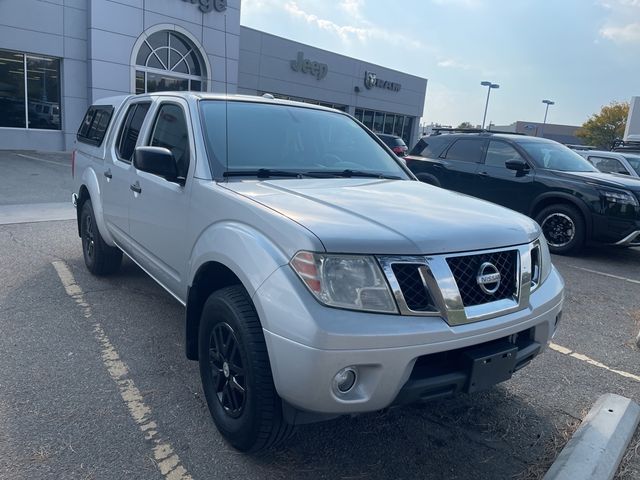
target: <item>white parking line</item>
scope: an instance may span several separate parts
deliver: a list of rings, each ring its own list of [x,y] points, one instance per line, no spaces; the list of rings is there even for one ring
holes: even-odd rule
[[[52,164],[57,166],[71,168],[71,161],[70,159],[68,164],[44,159],[18,153],[15,155],[32,160],[39,161],[45,163]]]
[[[594,366],[604,369],[621,376],[627,378],[631,379],[637,382],[640,382],[640,376],[632,374],[631,373],[611,368],[587,356],[573,351],[567,348],[554,343],[550,343],[549,347],[555,351],[564,355],[566,355]]]
[[[143,434],[145,439],[153,444],[153,455],[160,472],[166,480],[193,480],[190,476],[170,444],[162,438],[158,431],[157,425],[152,416],[151,408],[144,403],[143,396],[129,375],[129,370],[127,366],[122,360],[107,336],[100,323],[94,320],[92,324],[95,338],[102,348],[102,360],[110,376],[119,388],[120,394],[128,409],[131,416]],[[82,289],[76,282],[72,273],[66,263],[61,261],[54,261],[53,265],[67,293],[82,309],[84,316],[88,319],[92,317],[91,306],[85,301]]]
[[[631,279],[626,277],[615,275],[586,268],[568,264],[569,267],[587,272],[603,276],[620,280],[635,284],[640,284],[640,280]]]

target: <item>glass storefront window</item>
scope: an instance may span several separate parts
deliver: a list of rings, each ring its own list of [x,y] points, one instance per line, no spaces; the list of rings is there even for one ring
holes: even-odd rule
[[[395,119],[395,115],[391,114],[387,114],[385,118],[384,129],[383,133],[388,134],[392,134],[393,132],[394,123]]]
[[[0,51],[0,127],[5,127],[24,128],[26,124],[25,106],[24,55],[5,51]]]
[[[365,110],[363,115],[363,119],[362,122],[367,128],[372,129],[373,125],[373,118],[374,112],[370,110]]]
[[[413,128],[413,122],[414,118],[412,117],[408,117],[408,115],[405,119],[403,131],[402,135],[401,135],[403,139],[408,146],[410,142]]]
[[[406,117],[401,115],[397,115],[399,116],[396,116],[395,126],[394,124],[393,134],[399,137],[402,137],[404,122]]]
[[[355,118],[360,121],[362,121],[363,115],[363,110],[358,108],[356,108],[355,111]]]
[[[28,102],[28,119],[30,128],[47,129],[59,130],[61,127],[60,118],[59,61],[52,59],[27,56],[27,80]]]
[[[373,131],[376,132],[382,132],[384,127],[384,122],[385,114],[382,112],[375,112],[374,120],[373,125]]]
[[[60,84],[60,60],[0,50],[0,127],[43,129],[61,130]]]

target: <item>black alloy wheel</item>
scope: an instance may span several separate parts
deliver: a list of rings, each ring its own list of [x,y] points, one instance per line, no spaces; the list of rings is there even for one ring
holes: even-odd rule
[[[211,332],[209,342],[209,361],[211,365],[211,374],[217,397],[226,414],[233,418],[238,418],[242,413],[245,406],[247,390],[244,367],[238,346],[238,341],[232,328],[226,323],[218,323]]]
[[[116,272],[119,268],[122,262],[122,252],[117,247],[113,247],[106,244],[100,233],[93,208],[90,198],[81,205],[79,224],[80,228],[80,235],[82,242],[83,253],[85,264],[89,271],[95,275],[107,275]]]
[[[566,204],[555,204],[544,208],[539,212],[536,218],[547,241],[551,253],[556,254],[576,254],[581,250],[586,240],[586,228],[584,218],[579,210],[572,205]]]

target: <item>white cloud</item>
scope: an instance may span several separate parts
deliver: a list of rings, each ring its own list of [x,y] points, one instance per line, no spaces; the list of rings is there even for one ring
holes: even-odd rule
[[[614,25],[603,27],[600,31],[600,36],[618,43],[631,43],[640,42],[640,22],[638,23],[632,23],[620,26],[612,26]]]
[[[461,63],[453,59],[445,59],[437,62],[437,66],[444,68],[449,68],[465,70],[469,70],[473,67],[467,64]]]
[[[600,38],[612,41],[618,43],[640,43],[640,21],[630,22],[631,19],[635,20],[640,18],[640,0],[599,0],[599,4],[607,10],[605,22],[598,32]]]
[[[289,14],[302,20],[322,30],[338,35],[343,42],[349,42],[355,39],[362,43],[366,43],[370,40],[384,40],[390,44],[417,49],[424,48],[423,44],[419,41],[408,37],[394,31],[392,32],[381,27],[370,23],[361,19],[355,24],[340,24],[331,20],[303,10],[296,1],[289,1],[283,5],[283,9]],[[364,3],[361,1],[345,0],[340,4],[358,16],[360,13],[359,7]],[[351,20],[359,20],[355,18]]]

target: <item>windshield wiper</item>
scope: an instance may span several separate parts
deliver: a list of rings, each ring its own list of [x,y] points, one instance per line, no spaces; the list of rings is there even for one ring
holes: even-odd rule
[[[372,178],[400,180],[403,177],[398,176],[366,171],[354,170],[348,169],[343,170],[339,170],[333,171],[329,170],[323,171],[313,171],[305,172],[305,175],[316,177],[346,177],[344,178],[359,177]]]
[[[293,171],[271,169],[265,168],[254,170],[230,170],[223,173],[223,177],[228,178],[228,177],[249,176],[255,176],[258,178],[285,177],[290,178],[301,178],[307,174],[305,173]]]

